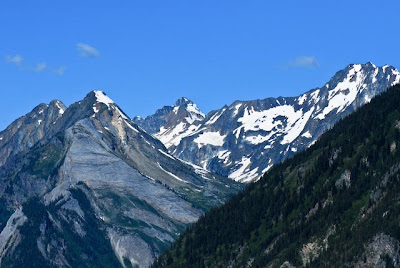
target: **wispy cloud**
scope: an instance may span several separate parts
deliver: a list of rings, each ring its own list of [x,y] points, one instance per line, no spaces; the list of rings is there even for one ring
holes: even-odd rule
[[[60,66],[60,67],[54,70],[54,74],[55,73],[61,76],[62,75],[65,73],[66,67],[64,66]]]
[[[45,70],[47,66],[48,65],[44,62],[43,62],[36,64],[36,65],[32,70],[35,72],[41,72]]]
[[[11,56],[12,55],[8,55],[5,57],[5,61],[8,63],[11,63],[17,65],[17,66],[21,66],[23,62],[23,57],[19,55]]]
[[[300,67],[315,68],[319,67],[319,64],[317,60],[314,56],[302,56],[298,57],[288,63],[288,67]]]
[[[66,67],[65,66],[61,66],[57,68],[50,66],[45,62],[44,61],[34,64],[30,63],[26,63],[21,55],[8,55],[6,56],[5,57],[5,62],[11,64],[13,64],[19,67],[19,70],[27,72],[32,72],[37,73],[48,72],[59,75],[63,75],[66,69]]]
[[[95,48],[87,44],[82,43],[78,43],[77,45],[77,49],[79,53],[80,56],[85,57],[97,57],[100,55],[98,50]]]

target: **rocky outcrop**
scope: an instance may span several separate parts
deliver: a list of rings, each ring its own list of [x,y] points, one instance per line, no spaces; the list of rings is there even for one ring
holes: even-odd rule
[[[27,220],[26,216],[22,213],[22,208],[18,208],[11,216],[7,222],[6,226],[4,228],[1,232],[0,235],[0,267],[1,265],[1,261],[5,254],[10,254],[19,242],[21,238],[17,228],[22,225],[23,225],[26,220]]]
[[[400,245],[399,241],[390,236],[380,233],[375,235],[369,244],[365,245],[365,250],[361,258],[355,267],[377,267],[381,268],[388,267],[400,267]]]

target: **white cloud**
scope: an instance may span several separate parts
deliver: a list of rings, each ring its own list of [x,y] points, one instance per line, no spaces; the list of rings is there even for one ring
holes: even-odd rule
[[[99,51],[95,48],[87,44],[82,43],[78,43],[77,45],[77,49],[79,53],[80,56],[85,57],[98,57],[99,55]]]
[[[61,66],[57,68],[50,66],[48,66],[46,62],[40,62],[35,65],[30,64],[29,62],[27,63],[25,62],[23,57],[21,55],[17,55],[11,56],[13,55],[7,55],[5,58],[5,62],[8,63],[13,64],[19,67],[19,70],[26,72],[34,72],[38,73],[43,72],[51,72],[58,75],[63,75],[66,69],[66,67],[61,65]]]
[[[66,67],[64,66],[60,66],[60,67],[54,70],[54,74],[55,73],[61,76],[62,75],[65,73]]]
[[[33,69],[34,72],[41,72],[45,70],[47,66],[48,65],[44,62],[43,62],[36,64],[36,65]]]
[[[298,57],[292,61],[287,65],[290,67],[305,67],[314,68],[319,67],[319,64],[317,60],[314,56],[300,56],[302,57]]]
[[[12,55],[7,55],[5,58],[6,62],[8,63],[12,63],[18,66],[21,66],[23,61],[23,57],[19,55],[11,56]]]

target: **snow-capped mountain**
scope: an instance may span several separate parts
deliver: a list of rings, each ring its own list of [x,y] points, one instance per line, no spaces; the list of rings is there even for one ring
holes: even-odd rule
[[[0,266],[10,267],[78,267],[88,263],[96,267],[149,267],[154,258],[176,238],[186,225],[192,223],[209,208],[219,204],[242,187],[229,180],[171,156],[163,144],[136,125],[106,94],[100,91],[92,91],[81,101],[66,107],[58,101],[36,107],[32,112],[14,122],[4,131],[0,132],[0,152],[7,152],[14,147],[15,152],[0,155],[0,200],[1,204],[0,217]]]
[[[185,128],[190,130],[174,136],[174,143],[167,143],[168,149],[174,156],[240,182],[249,182],[255,180],[275,164],[312,144],[325,131],[341,118],[349,114],[362,105],[368,102],[375,96],[400,81],[400,72],[393,67],[386,65],[382,67],[378,67],[371,63],[364,64],[352,64],[335,74],[325,85],[320,88],[313,89],[297,97],[281,97],[250,101],[237,101],[230,105],[209,113],[203,120]],[[154,120],[157,114],[137,121],[139,125],[163,141],[167,140],[161,131],[169,128],[161,123],[159,128],[149,129],[145,122]]]
[[[161,109],[157,110],[155,114],[143,119],[139,117],[136,117],[132,120],[140,125],[155,137],[162,141],[167,148],[179,145],[182,138],[192,135],[198,128],[200,124],[200,121],[204,120],[205,116],[194,103],[186,98],[183,97],[178,99],[173,106],[165,106]]]

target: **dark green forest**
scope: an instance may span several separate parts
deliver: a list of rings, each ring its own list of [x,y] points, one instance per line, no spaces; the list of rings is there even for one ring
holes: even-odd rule
[[[152,267],[264,267],[268,266],[279,267],[286,262],[296,266],[323,267],[341,267],[366,261],[365,247],[375,235],[382,233],[400,241],[400,86],[395,86],[378,96],[349,116],[343,119],[327,132],[310,148],[275,166],[257,182],[249,185],[242,193],[236,195],[225,204],[208,212],[184,232],[168,251],[162,254]],[[308,255],[308,261],[303,261],[302,250],[309,243],[316,245],[312,253]],[[381,256],[388,268],[399,261],[391,256]]]

